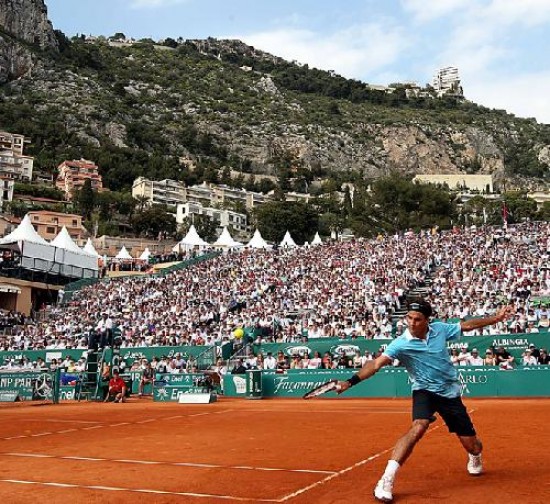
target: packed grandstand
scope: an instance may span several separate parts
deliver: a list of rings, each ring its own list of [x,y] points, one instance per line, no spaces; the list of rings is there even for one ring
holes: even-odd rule
[[[406,321],[402,315],[407,296],[420,292],[434,306],[436,318],[444,320],[490,315],[503,303],[515,305],[517,312],[513,320],[486,328],[482,334],[507,334],[549,331],[550,276],[548,265],[550,243],[548,223],[526,223],[508,228],[469,228],[443,232],[428,230],[346,242],[332,242],[317,246],[231,252],[163,276],[134,277],[100,282],[79,291],[68,304],[51,307],[47,320],[37,321],[7,313],[2,316],[4,323],[2,350],[87,349],[89,335],[103,318],[120,331],[120,347],[212,346],[232,341],[242,343],[243,334],[258,343],[301,341],[318,338],[363,339],[388,339],[400,334]],[[34,366],[12,360],[3,363],[3,367]]]

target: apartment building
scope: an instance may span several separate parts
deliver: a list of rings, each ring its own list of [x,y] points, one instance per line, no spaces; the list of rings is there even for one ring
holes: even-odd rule
[[[23,135],[13,134],[0,131],[0,176],[10,178],[16,180],[32,180],[34,158],[23,154],[25,144],[30,142]]]
[[[13,200],[14,182],[12,178],[0,175],[0,210],[4,209],[4,204]]]
[[[204,182],[195,186],[185,187],[184,183],[168,179],[159,181],[150,180],[139,176],[134,182],[132,188],[132,197],[137,198],[145,198],[152,204],[165,204],[175,206],[190,202],[199,203],[204,207],[229,207],[238,203],[243,204],[248,211],[256,206],[272,200],[271,196],[260,193],[248,191],[241,188],[234,188],[224,185],[220,185]]]
[[[30,211],[28,214],[31,220],[33,226],[40,236],[49,241],[55,238],[64,225],[66,227],[69,234],[76,243],[82,244],[86,231],[82,224],[82,218],[80,215],[63,213],[50,211]]]
[[[189,187],[186,188],[186,201],[191,202],[199,202],[206,207],[229,206],[239,203],[243,204],[247,210],[252,210],[255,206],[260,205],[272,200],[270,196],[262,193],[247,191],[241,188],[235,188],[224,185],[219,185],[203,182],[202,184]]]
[[[177,206],[176,219],[177,224],[182,224],[186,218],[193,219],[193,215],[205,215],[215,222],[221,227],[231,225],[232,229],[240,233],[251,233],[252,229],[248,224],[247,215],[229,210],[204,206],[199,202],[188,202]]]
[[[445,67],[439,69],[433,78],[432,84],[438,96],[449,94],[457,96],[463,96],[463,91],[460,82],[460,78],[458,68],[451,66]]]
[[[67,200],[71,200],[75,192],[83,187],[86,180],[90,180],[92,189],[98,192],[103,190],[102,178],[99,174],[99,170],[97,165],[91,161],[83,159],[78,160],[64,161],[58,166],[58,173],[55,184],[57,188],[64,192]]]
[[[186,202],[186,189],[184,183],[169,179],[158,181],[149,180],[144,177],[138,177],[134,182],[132,186],[132,195],[134,199],[144,198],[152,204],[164,204],[170,206],[175,206]]]

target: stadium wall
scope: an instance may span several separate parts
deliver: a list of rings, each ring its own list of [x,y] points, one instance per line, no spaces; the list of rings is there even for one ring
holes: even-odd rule
[[[497,367],[457,367],[463,397],[550,397],[550,366],[534,366],[511,370],[502,370]],[[354,370],[289,370],[283,374],[273,371],[261,371],[261,397],[270,397],[301,398],[307,391],[331,379],[345,380],[351,376]],[[364,381],[347,391],[342,397],[357,398],[386,398],[407,397],[411,396],[411,383],[408,373],[402,368],[382,369],[369,380]],[[224,395],[231,397],[252,397],[251,385],[254,381],[249,379],[250,371],[245,375],[226,375],[223,380]],[[325,397],[336,397],[336,393],[330,393]]]

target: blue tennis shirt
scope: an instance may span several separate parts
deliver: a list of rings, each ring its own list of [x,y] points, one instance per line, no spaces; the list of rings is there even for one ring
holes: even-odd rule
[[[461,389],[457,371],[451,362],[446,341],[459,339],[462,334],[460,323],[452,324],[436,322],[430,324],[426,340],[422,340],[412,336],[408,330],[390,343],[383,353],[392,359],[398,359],[407,370],[412,381],[412,390],[426,390],[448,398],[460,397]]]

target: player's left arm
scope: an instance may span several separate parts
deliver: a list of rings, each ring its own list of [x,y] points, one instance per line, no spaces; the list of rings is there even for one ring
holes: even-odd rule
[[[515,310],[513,306],[505,306],[498,311],[495,315],[488,317],[479,318],[475,318],[467,320],[460,322],[460,328],[462,332],[466,332],[477,329],[492,325],[505,320],[515,313]]]

